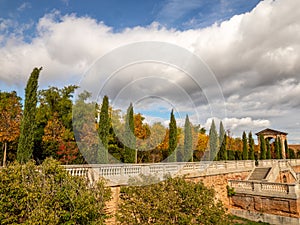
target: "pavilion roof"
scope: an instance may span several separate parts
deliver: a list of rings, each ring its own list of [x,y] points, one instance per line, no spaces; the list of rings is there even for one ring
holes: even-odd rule
[[[272,129],[268,128],[265,129],[256,133],[257,136],[261,134],[264,135],[287,135],[288,133]]]

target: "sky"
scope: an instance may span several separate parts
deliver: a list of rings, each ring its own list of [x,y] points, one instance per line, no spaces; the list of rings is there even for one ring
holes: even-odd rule
[[[178,0],[108,1],[81,1],[75,0],[33,1],[0,0],[0,90],[5,91],[16,90],[20,96],[24,96],[24,87],[33,67],[43,67],[40,78],[40,89],[55,86],[61,87],[72,84],[76,84],[94,93],[96,99],[105,94],[109,95],[112,104],[123,109],[127,107],[129,102],[133,102],[136,112],[142,112],[150,123],[160,121],[168,126],[169,112],[173,107],[179,125],[183,124],[185,115],[189,114],[192,122],[208,128],[213,118],[218,124],[221,119],[233,136],[241,136],[243,131],[255,133],[267,127],[289,133],[288,138],[289,143],[300,143],[299,119],[300,107],[300,0],[229,0],[196,0],[182,1]]]

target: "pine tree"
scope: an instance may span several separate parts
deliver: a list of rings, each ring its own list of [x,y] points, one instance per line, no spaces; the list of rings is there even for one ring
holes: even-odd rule
[[[249,132],[248,137],[249,147],[249,151],[248,158],[251,160],[255,160],[254,149],[254,140],[252,136],[252,134],[253,133]]]
[[[244,131],[242,136],[243,148],[243,152],[242,156],[243,160],[248,160],[248,148],[247,139],[246,132]]]
[[[214,120],[212,120],[212,122],[209,133],[209,144],[210,152],[209,156],[210,155],[209,159],[212,161],[216,158],[218,149],[219,148],[218,137]]]
[[[134,163],[136,158],[136,142],[134,134],[134,124],[133,107],[131,102],[130,105],[127,110],[126,120],[125,125],[125,145],[124,162],[127,163]]]
[[[98,154],[98,159],[99,163],[108,163],[108,139],[110,127],[110,123],[109,112],[108,113],[109,107],[109,101],[107,96],[104,96],[103,99],[101,108],[100,112],[99,131],[98,129],[100,139],[101,141],[100,148]]]
[[[266,148],[267,150],[266,155],[266,159],[271,159],[272,158],[271,155],[271,147],[269,141],[269,139],[266,139]]]
[[[177,127],[176,122],[173,111],[172,109],[170,117],[169,130],[169,139],[168,156],[168,161],[171,162],[176,162],[177,160],[176,150],[177,146]]]
[[[192,134],[191,123],[190,123],[188,115],[186,115],[184,130],[184,161],[186,162],[190,160],[193,161],[193,151]]]
[[[259,136],[260,140],[260,158],[261,160],[265,160],[266,158],[266,147],[265,140],[263,136],[264,135],[261,135]]]
[[[220,149],[218,154],[219,156],[219,160],[227,160],[226,144],[227,140],[227,135],[226,135],[224,127],[222,121],[220,121],[219,133],[219,137]]]
[[[23,117],[21,124],[20,136],[18,145],[17,156],[17,160],[22,163],[27,162],[32,156],[34,148],[34,143],[36,124],[37,91],[38,87],[38,80],[40,72],[43,68],[34,68],[27,83],[25,91],[25,104],[24,108]]]
[[[282,144],[281,139],[279,136],[278,139],[279,153],[280,159],[284,158],[283,157],[282,152]]]

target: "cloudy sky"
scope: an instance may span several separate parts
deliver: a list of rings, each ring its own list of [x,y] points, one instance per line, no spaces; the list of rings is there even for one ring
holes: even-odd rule
[[[167,123],[170,108],[174,108],[179,124],[184,118],[185,114],[189,114],[193,122],[208,127],[213,117],[217,120],[221,119],[234,136],[241,136],[242,130],[256,132],[267,127],[288,132],[289,143],[300,143],[299,119],[300,107],[300,0],[230,0],[193,0],[185,1],[177,0],[81,1],[77,0],[47,1],[34,1],[0,0],[0,90],[5,91],[17,90],[19,95],[23,96],[26,82],[33,68],[43,66],[40,81],[40,88],[78,84],[100,98],[104,94],[108,94],[114,106],[123,107],[129,102],[133,102],[136,110],[144,113],[148,122],[159,121]]]

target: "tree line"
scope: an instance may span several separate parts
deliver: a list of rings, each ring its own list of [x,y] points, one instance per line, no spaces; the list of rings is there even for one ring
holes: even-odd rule
[[[133,163],[166,162],[212,160],[237,160],[282,158],[282,148],[280,139],[270,144],[268,140],[260,140],[261,146],[255,146],[251,131],[247,136],[244,131],[241,139],[230,136],[230,131],[225,131],[221,120],[218,133],[213,120],[207,135],[205,128],[191,123],[188,115],[186,115],[184,127],[177,126],[173,109],[170,113],[170,120],[168,128],[158,122],[151,124],[147,124],[142,114],[134,112],[133,104],[129,105],[125,115],[121,116],[121,110],[114,109],[109,104],[108,96],[104,96],[101,104],[90,101],[91,94],[85,91],[79,95],[75,102],[71,101],[78,86],[71,85],[61,88],[53,87],[43,90],[38,90],[38,79],[42,68],[35,68],[30,75],[25,91],[24,108],[21,99],[15,91],[9,92],[0,92],[0,146],[2,150],[0,154],[2,165],[6,165],[6,160],[11,161],[17,160],[22,163],[26,162],[32,158],[40,164],[49,156],[65,164],[100,163],[112,163],[116,162]],[[286,154],[288,158],[294,158],[298,155],[293,150],[289,149],[286,142]],[[75,121],[71,120],[74,114],[79,115]]]

